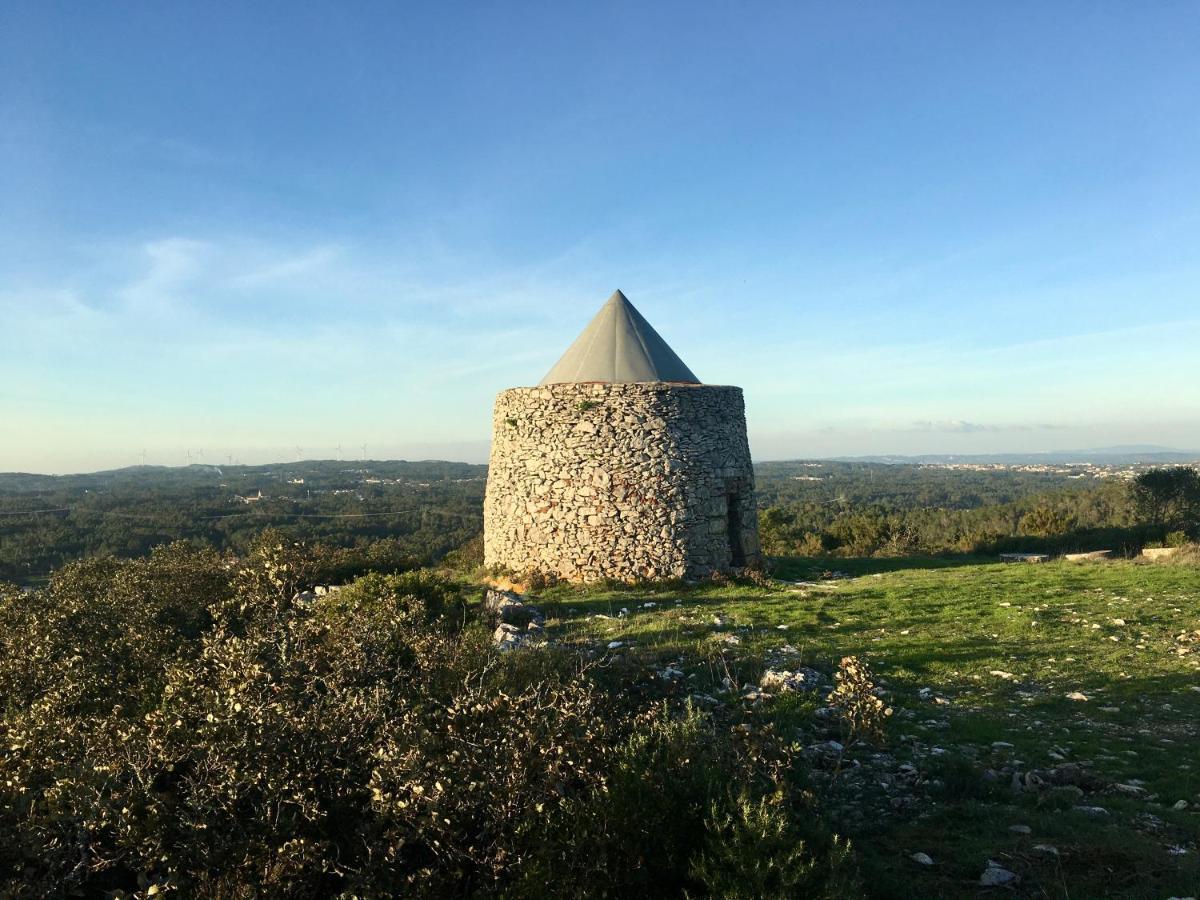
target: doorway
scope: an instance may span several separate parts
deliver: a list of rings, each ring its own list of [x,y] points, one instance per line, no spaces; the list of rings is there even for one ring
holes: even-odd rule
[[[736,568],[745,567],[746,559],[742,539],[742,518],[740,496],[736,491],[730,491],[726,493],[727,505],[727,522],[728,538],[731,556],[731,565]]]

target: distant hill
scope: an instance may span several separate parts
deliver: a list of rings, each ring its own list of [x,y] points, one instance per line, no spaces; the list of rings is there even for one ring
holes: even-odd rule
[[[370,478],[412,483],[426,483],[481,479],[486,477],[486,465],[431,460],[418,461],[396,460],[303,460],[262,465],[231,465],[194,464],[185,466],[134,466],[97,472],[62,475],[50,475],[26,473],[0,473],[0,493],[19,493],[64,490],[96,490],[135,487],[206,487],[226,483],[243,490],[266,489],[279,483],[300,479],[311,488],[344,487]]]
[[[1090,463],[1100,465],[1123,465],[1188,463],[1200,461],[1200,451],[1186,451],[1152,445],[1129,445],[1102,448],[1028,453],[887,455],[844,456],[831,458],[836,461],[893,464],[952,464],[957,463],[1018,465]]]

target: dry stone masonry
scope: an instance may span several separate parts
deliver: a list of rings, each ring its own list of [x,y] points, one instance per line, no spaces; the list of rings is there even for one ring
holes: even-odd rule
[[[634,360],[642,380],[666,352],[673,371],[691,374],[618,291],[551,374],[568,364],[579,380],[502,391],[495,403],[492,447],[485,506],[485,563],[519,572],[537,571],[573,581],[710,576],[759,561],[755,494],[741,388],[679,381],[621,381],[622,353],[645,351],[646,356]],[[582,343],[595,358],[571,354]]]

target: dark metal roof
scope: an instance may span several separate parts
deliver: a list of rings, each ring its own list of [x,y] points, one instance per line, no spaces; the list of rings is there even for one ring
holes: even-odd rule
[[[700,383],[698,379],[621,292],[617,290],[539,384],[591,382],[622,383],[647,382],[671,382]]]

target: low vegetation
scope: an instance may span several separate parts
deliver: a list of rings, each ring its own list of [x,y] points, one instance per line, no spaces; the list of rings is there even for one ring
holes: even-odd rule
[[[94,896],[492,896],[771,895],[854,896],[858,884],[849,848],[823,826],[790,739],[731,708],[727,715],[703,711],[676,693],[615,676],[605,663],[564,648],[501,655],[490,646],[490,630],[478,617],[478,586],[427,571],[362,576],[337,592],[310,592],[319,564],[302,548],[269,533],[234,567],[213,552],[176,544],[134,561],[92,560],[69,565],[37,592],[6,588],[0,599],[0,889],[5,896]]]
[[[1019,486],[1034,487],[1040,482],[1010,484],[1006,493],[997,490],[987,478],[984,491],[973,491],[968,480],[953,490],[943,484],[936,493],[937,503],[921,503],[925,491],[904,491],[905,480],[896,488],[875,487],[857,500],[822,496],[823,487],[808,491],[818,496],[767,504],[760,514],[760,534],[764,551],[773,556],[822,555],[898,557],[916,555],[991,554],[1013,551],[1057,553],[1109,549],[1123,556],[1135,553],[1144,546],[1179,543],[1200,538],[1200,473],[1193,467],[1183,466],[1146,470],[1130,481],[1118,480],[1078,487],[1061,487],[1023,492]],[[780,493],[767,489],[768,499]],[[783,497],[798,496],[794,489]]]
[[[780,564],[777,581],[661,587],[554,588],[546,593],[554,614],[547,629],[558,642],[607,658],[611,668],[649,683],[666,681],[719,711],[733,707],[794,741],[824,820],[852,846],[866,892],[873,897],[976,896],[989,860],[1014,878],[1004,889],[1026,897],[1194,897],[1200,887],[1200,570],[1185,555],[1177,562],[1098,561],[1008,565],[969,559],[792,559]],[[877,688],[878,728],[854,728],[854,717],[828,717],[829,702],[850,678],[839,663],[847,655],[868,662]],[[783,672],[804,673],[814,689],[783,687]]]

